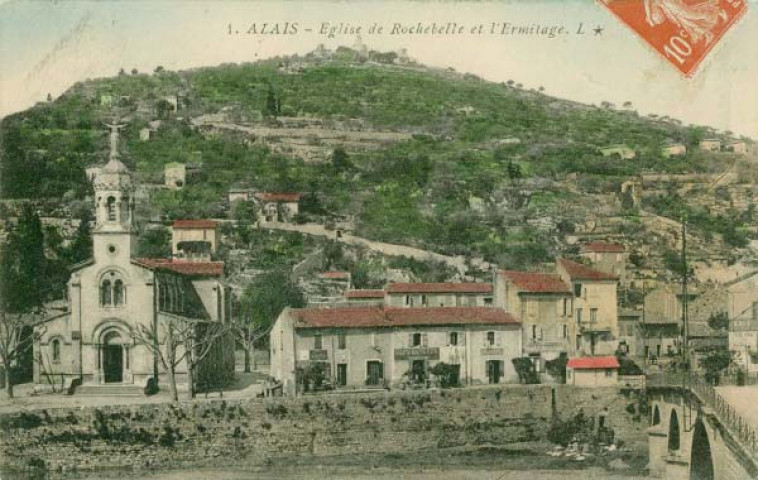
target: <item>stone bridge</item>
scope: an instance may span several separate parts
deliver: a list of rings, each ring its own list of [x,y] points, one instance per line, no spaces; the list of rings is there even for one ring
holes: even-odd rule
[[[651,476],[673,480],[741,480],[758,478],[758,402],[758,387],[730,387],[729,391],[713,387],[701,381],[693,380],[677,385],[673,383],[648,386],[648,399],[650,407],[649,447],[650,469]]]

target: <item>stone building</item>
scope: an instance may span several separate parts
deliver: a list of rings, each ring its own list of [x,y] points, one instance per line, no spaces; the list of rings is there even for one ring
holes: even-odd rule
[[[715,152],[720,152],[721,150],[722,144],[721,140],[717,139],[704,139],[699,142],[699,149],[704,151]]]
[[[172,162],[164,165],[164,182],[166,187],[174,190],[183,188],[186,184],[187,178],[187,171],[185,163]]]
[[[425,385],[430,378],[430,369],[440,362],[450,365],[453,371],[451,382],[467,385],[518,381],[511,359],[521,356],[521,334],[518,320],[501,309],[488,307],[419,307],[397,308],[372,306],[363,307],[286,309],[278,318],[270,334],[271,375],[283,383],[285,393],[291,395],[297,392],[298,372],[319,364],[327,376],[327,382],[338,388],[395,387],[414,384]]]
[[[620,367],[618,360],[615,356],[599,356],[597,357],[581,357],[569,359],[566,370],[566,384],[585,387],[614,387],[618,385],[618,371]]]
[[[728,317],[730,321],[728,339],[729,350],[733,353],[733,363],[752,375],[758,373],[758,271],[753,271],[725,284],[728,296],[727,305]]]
[[[626,263],[627,257],[625,248],[622,244],[603,242],[591,242],[582,245],[580,255],[588,260],[599,271],[614,275],[618,277],[621,284],[625,284],[626,276]]]
[[[210,260],[213,254],[217,251],[219,239],[218,222],[211,220],[177,220],[172,225],[172,254],[175,258],[187,260]]]
[[[299,211],[299,202],[301,195],[297,193],[273,193],[261,192],[254,195],[259,204],[259,207],[262,219],[266,222],[290,222]]]
[[[605,355],[612,354],[616,351],[618,344],[618,315],[617,298],[618,276],[578,263],[565,259],[559,259],[556,263],[557,272],[565,282],[571,286],[573,301],[575,333],[575,351],[590,355]]]
[[[135,340],[134,332],[144,329],[159,331],[159,344],[165,349],[165,323],[172,319],[194,325],[195,330],[205,329],[217,322],[228,322],[228,291],[223,282],[223,264],[218,262],[181,262],[164,259],[135,259],[137,239],[134,223],[134,187],[131,173],[118,158],[118,127],[112,127],[110,160],[105,166],[92,173],[96,212],[93,233],[93,258],[74,266],[68,284],[68,307],[66,311],[48,318],[36,327],[39,337],[34,346],[35,365],[34,378],[35,383],[60,383],[71,385],[80,382],[93,389],[106,384],[137,391],[153,379],[164,385],[165,376],[149,347]],[[229,338],[224,337],[213,345],[209,354],[195,372],[195,381],[206,383],[227,381],[233,374],[233,347],[221,343]],[[184,361],[176,370],[180,382],[187,382],[187,365]]]
[[[401,307],[405,308],[416,307],[471,307],[492,305],[493,301],[492,295],[493,289],[492,285],[488,283],[391,283],[386,286],[386,304],[391,307]]]
[[[687,148],[684,144],[671,142],[673,143],[667,143],[661,150],[661,155],[666,158],[670,158],[670,157],[686,155],[687,151]]]
[[[495,278],[495,306],[512,313],[522,324],[523,337],[522,341],[524,354],[528,355],[532,360],[538,373],[545,373],[545,362],[557,358],[562,353],[569,355],[574,353],[573,297],[570,286],[557,274],[525,272],[501,270]]]

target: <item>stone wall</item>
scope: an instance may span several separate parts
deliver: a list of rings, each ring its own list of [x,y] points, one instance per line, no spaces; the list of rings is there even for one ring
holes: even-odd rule
[[[17,469],[34,468],[62,471],[125,468],[129,469],[243,464],[264,465],[279,459],[307,456],[323,457],[335,455],[392,454],[460,446],[499,445],[544,439],[550,422],[553,396],[560,416],[566,418],[575,415],[581,407],[587,416],[597,415],[605,406],[609,408],[609,422],[616,430],[618,439],[639,436],[645,425],[633,422],[624,409],[630,401],[614,389],[589,389],[540,385],[488,387],[438,391],[332,395],[246,400],[215,400],[190,403],[28,411],[0,416],[0,465]]]

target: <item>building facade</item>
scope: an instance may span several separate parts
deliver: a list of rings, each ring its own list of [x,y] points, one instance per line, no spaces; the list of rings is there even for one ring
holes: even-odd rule
[[[618,385],[618,371],[620,367],[618,360],[615,356],[597,356],[595,357],[581,357],[569,359],[566,370],[566,384],[585,387],[614,387]]]
[[[522,323],[522,338],[523,352],[531,358],[538,373],[545,373],[545,362],[556,358],[563,354],[570,355],[574,353],[573,297],[570,286],[556,274],[524,272],[501,270],[495,278],[495,306],[512,313]]]
[[[210,260],[217,250],[219,241],[218,222],[211,220],[177,220],[172,225],[172,254],[174,258],[189,260]]]
[[[35,364],[34,379],[35,383],[51,383],[71,385],[75,380],[89,385],[112,384],[144,386],[149,379],[165,380],[165,372],[160,369],[152,349],[136,340],[135,331],[157,331],[159,348],[166,350],[164,328],[168,320],[181,319],[202,329],[214,322],[227,322],[227,290],[223,283],[223,264],[216,262],[201,262],[197,263],[135,258],[137,239],[134,226],[134,189],[130,172],[118,159],[116,130],[111,132],[111,153],[109,163],[92,173],[95,195],[96,222],[93,232],[93,257],[75,267],[68,283],[68,311],[51,317],[36,327],[38,338],[34,345]],[[209,380],[227,380],[233,375],[234,364],[228,346],[218,345],[195,374]],[[180,381],[187,382],[187,363],[176,368]]]
[[[493,305],[493,285],[488,283],[389,283],[386,287],[386,306],[402,308],[421,307],[481,307]]]
[[[511,361],[521,355],[521,335],[519,321],[501,309],[485,307],[346,307],[327,309],[286,309],[278,318],[272,330],[270,339],[271,359],[271,375],[283,383],[284,391],[291,395],[298,391],[298,372],[315,363],[322,365],[331,384],[339,388],[362,388],[374,386],[393,388],[421,384],[430,380],[433,367],[442,361],[454,371],[454,382],[462,385],[513,382],[519,380]]]
[[[594,268],[602,272],[617,276],[621,284],[626,284],[626,265],[627,255],[624,246],[616,243],[600,242],[592,242],[581,245],[580,255],[589,261]]]
[[[618,346],[618,304],[617,299],[618,275],[606,273],[591,267],[565,259],[559,259],[556,263],[556,268],[563,281],[570,285],[573,297],[575,352],[587,355],[609,355],[614,353]]]

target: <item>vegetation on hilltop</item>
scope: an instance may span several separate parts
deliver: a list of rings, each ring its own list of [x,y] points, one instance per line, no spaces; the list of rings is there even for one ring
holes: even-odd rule
[[[625,178],[647,171],[680,173],[722,171],[734,162],[734,157],[700,152],[695,147],[701,138],[716,134],[706,127],[685,126],[669,118],[640,117],[631,109],[616,111],[608,103],[600,107],[580,105],[508,84],[487,83],[477,78],[419,68],[371,65],[355,61],[349,49],[342,49],[329,61],[303,57],[279,58],[251,64],[229,65],[176,73],[129,74],[77,84],[60,98],[4,119],[0,125],[2,144],[2,192],[4,197],[84,197],[88,188],[84,168],[103,162],[108,148],[103,123],[119,116],[127,121],[125,160],[143,182],[161,183],[163,165],[175,161],[199,167],[193,179],[181,190],[158,190],[151,198],[153,209],[167,219],[224,215],[226,191],[236,182],[270,191],[298,191],[307,195],[306,215],[355,215],[360,235],[392,242],[413,244],[450,254],[476,254],[520,268],[552,259],[557,247],[555,233],[532,226],[530,221],[558,213],[567,205],[581,201],[585,192],[612,193]],[[364,128],[413,133],[412,139],[352,153],[335,152],[329,164],[309,164],[233,133],[208,135],[191,125],[190,118],[227,109],[236,118],[275,126],[282,117],[307,117],[335,124],[352,119]],[[694,209],[689,213],[706,232],[720,233],[728,243],[742,247],[746,242],[741,215],[720,218]],[[626,144],[639,154],[633,161],[603,156],[598,148],[612,144]],[[524,187],[525,183],[541,178],[557,184],[573,173],[579,174],[580,194],[564,186]],[[690,154],[664,160],[660,148],[669,140],[687,144]],[[156,118],[163,122],[149,141],[141,141],[138,132]],[[658,213],[672,216],[671,198],[650,205]],[[181,106],[181,112],[174,112],[169,95]],[[565,221],[558,233],[572,230]]]

